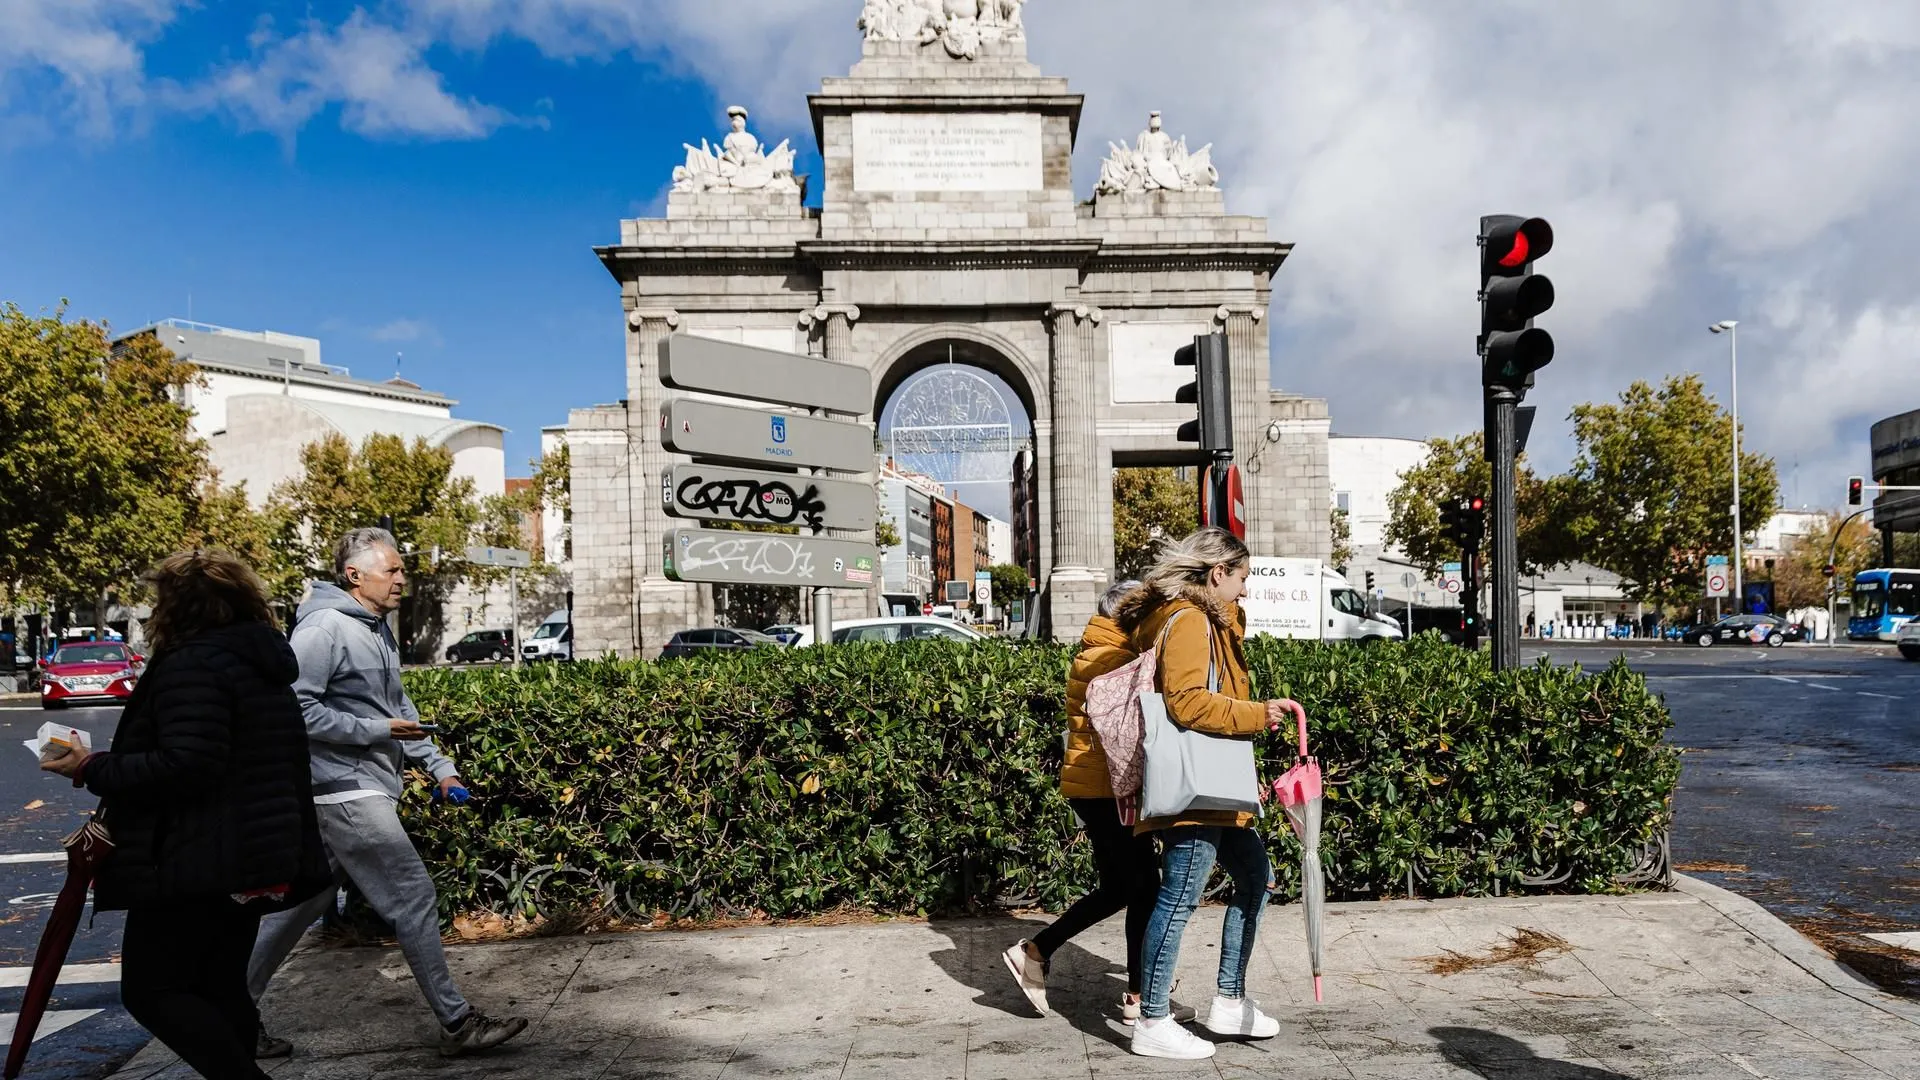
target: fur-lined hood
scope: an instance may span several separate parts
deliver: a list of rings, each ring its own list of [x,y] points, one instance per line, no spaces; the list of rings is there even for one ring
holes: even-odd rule
[[[1116,606],[1114,621],[1131,636],[1157,612],[1182,601],[1204,613],[1217,627],[1240,633],[1244,631],[1245,615],[1240,605],[1224,603],[1211,589],[1199,584],[1186,584],[1172,595],[1163,594],[1149,586],[1142,586],[1123,597]]]

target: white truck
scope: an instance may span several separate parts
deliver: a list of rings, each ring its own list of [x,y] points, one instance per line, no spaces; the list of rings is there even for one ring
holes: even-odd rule
[[[522,659],[528,663],[545,660],[569,661],[573,659],[573,638],[570,611],[565,608],[551,612],[522,647]]]
[[[1404,639],[1405,633],[1397,622],[1373,612],[1365,596],[1350,585],[1342,575],[1314,559],[1254,557],[1249,575],[1246,596],[1242,602],[1247,614],[1247,635],[1267,634],[1278,637],[1313,640],[1369,642]]]

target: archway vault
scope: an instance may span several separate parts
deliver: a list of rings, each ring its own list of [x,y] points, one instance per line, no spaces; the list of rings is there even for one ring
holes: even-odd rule
[[[873,411],[876,421],[899,388],[911,376],[929,366],[953,361],[993,372],[1012,389],[1032,426],[1038,431],[1049,419],[1046,370],[1037,364],[1015,343],[994,331],[962,323],[940,323],[919,328],[897,339],[881,356],[874,368],[876,394]]]

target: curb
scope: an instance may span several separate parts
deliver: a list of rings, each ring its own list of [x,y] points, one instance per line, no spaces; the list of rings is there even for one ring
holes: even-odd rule
[[[1755,901],[1705,881],[1677,872],[1673,876],[1675,890],[1700,900],[1831,989],[1920,1027],[1920,1006],[1878,989],[1852,969],[1834,959],[1808,939]]]

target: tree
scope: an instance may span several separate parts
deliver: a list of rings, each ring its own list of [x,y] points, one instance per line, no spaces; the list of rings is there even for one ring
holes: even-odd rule
[[[996,607],[1006,605],[1016,598],[1025,598],[1028,594],[1031,581],[1026,569],[1014,564],[996,564],[989,569],[992,585],[992,593]]]
[[[1196,483],[1182,478],[1179,471],[1171,468],[1122,468],[1114,470],[1113,489],[1116,572],[1121,579],[1140,577],[1153,565],[1162,541],[1186,537],[1199,526]]]
[[[563,442],[552,451],[533,461],[533,483],[526,500],[525,512],[537,515],[549,507],[559,513],[562,523],[560,535],[555,538],[566,558],[571,559],[570,446]],[[544,560],[545,552],[534,552],[536,560]]]
[[[1489,495],[1492,485],[1492,469],[1484,454],[1484,434],[1475,432],[1453,439],[1431,439],[1426,460],[1401,474],[1399,486],[1389,496],[1390,519],[1384,536],[1387,544],[1405,551],[1409,560],[1430,576],[1438,575],[1446,563],[1459,562],[1462,554],[1456,540],[1447,535],[1440,521],[1440,506],[1464,497]],[[1525,464],[1523,457],[1516,473],[1516,514],[1521,572],[1528,575],[1571,560],[1572,555],[1559,515],[1569,485],[1565,478],[1539,479]],[[1490,549],[1492,525],[1490,512],[1482,554]]]
[[[1330,562],[1335,568],[1344,568],[1351,562],[1355,554],[1351,541],[1351,529],[1348,511],[1335,507],[1330,512],[1331,555]]]
[[[1847,515],[1829,511],[1819,526],[1806,535],[1792,538],[1773,570],[1776,609],[1783,610],[1826,606],[1829,581],[1823,574],[1830,548],[1835,550],[1836,575],[1831,581],[1848,590],[1855,572],[1875,566],[1880,553],[1878,537],[1864,517],[1853,519],[1841,532],[1836,543],[1834,528]]]
[[[1620,575],[1630,598],[1677,608],[1693,604],[1702,594],[1707,556],[1732,553],[1732,417],[1707,394],[1698,375],[1670,376],[1658,390],[1639,380],[1622,393],[1618,404],[1582,404],[1572,412],[1577,450],[1566,495],[1558,509],[1575,549],[1589,562]],[[1778,484],[1772,459],[1745,451],[1741,466],[1741,517],[1746,528],[1757,528],[1769,518],[1777,502]]]

